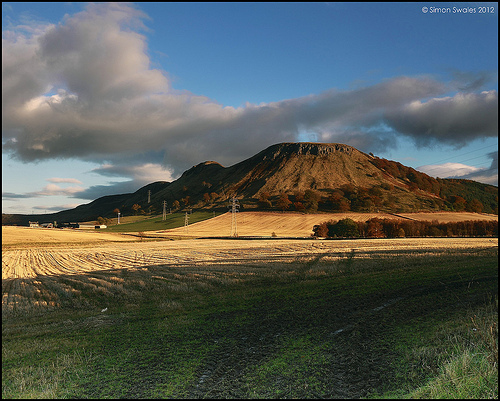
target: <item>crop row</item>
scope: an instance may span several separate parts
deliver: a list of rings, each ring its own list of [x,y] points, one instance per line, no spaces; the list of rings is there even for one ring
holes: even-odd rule
[[[141,243],[121,245],[110,244],[97,247],[45,248],[6,250],[2,252],[2,316],[44,311],[55,308],[105,308],[104,301],[111,299],[124,305],[131,304],[149,291],[161,288],[166,295],[159,302],[170,307],[176,303],[171,294],[239,282],[255,278],[287,277],[299,274],[319,276],[338,265],[336,261],[353,259],[362,260],[365,269],[373,252],[389,252],[392,258],[399,252],[417,251],[421,253],[434,248],[444,251],[454,247],[469,248],[494,247],[498,245],[498,239],[463,239],[427,240],[406,239],[385,240],[332,241],[204,241],[188,241]]]

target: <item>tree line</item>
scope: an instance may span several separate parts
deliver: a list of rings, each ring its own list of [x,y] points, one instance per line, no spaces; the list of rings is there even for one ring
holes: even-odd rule
[[[359,222],[346,218],[338,221],[334,220],[327,221],[313,227],[314,236],[318,237],[337,238],[392,238],[415,237],[498,237],[498,221],[486,221],[488,220],[452,222],[441,223],[436,220],[430,221],[422,221],[387,219],[373,218],[363,222]]]

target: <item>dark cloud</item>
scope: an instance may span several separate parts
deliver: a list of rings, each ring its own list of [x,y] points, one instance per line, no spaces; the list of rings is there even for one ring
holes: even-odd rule
[[[2,192],[2,198],[5,199],[17,199],[30,198],[33,196],[26,194],[18,194],[10,192]]]
[[[489,71],[469,72],[471,71],[461,71],[454,69],[449,69],[451,77],[452,75],[452,80],[450,86],[454,87],[457,90],[463,92],[479,91],[487,84],[497,79],[497,73]]]
[[[176,176],[187,168],[206,160],[214,160],[226,165],[234,164],[275,143],[286,141],[297,141],[303,132],[313,132],[321,141],[347,143],[365,151],[381,151],[396,147],[398,134],[410,136],[420,145],[427,145],[435,141],[460,146],[471,139],[497,135],[497,92],[469,93],[484,83],[487,77],[455,74],[455,81],[469,92],[441,98],[451,87],[428,76],[392,78],[373,85],[342,91],[332,89],[319,94],[260,105],[249,104],[241,108],[226,107],[207,97],[171,89],[167,73],[150,67],[145,36],[141,32],[145,16],[127,3],[110,4],[98,3],[56,25],[52,25],[28,34],[15,29],[4,33],[2,67],[2,123],[3,149],[24,161],[47,159],[74,158],[112,165],[114,169],[95,171],[102,175],[131,177],[132,185],[142,183],[141,178],[133,176],[132,170],[150,163],[156,165],[162,162]]]
[[[98,185],[92,186],[76,193],[71,197],[78,199],[94,200],[104,196],[121,194],[132,193],[136,191],[142,186],[146,184],[139,185],[134,179],[129,181],[119,182],[112,182],[108,185]]]
[[[468,174],[459,178],[469,179],[493,185],[498,186],[498,151],[488,153],[488,157],[492,160],[490,167],[485,169]]]
[[[144,186],[153,182],[160,181],[172,182],[173,176],[160,164],[156,163],[134,164],[123,162],[115,164],[106,164],[92,170],[91,172],[105,177],[125,177],[130,179],[123,181],[117,181],[111,182],[107,185],[96,185],[80,191],[73,194],[72,198],[87,199],[93,200],[103,196],[110,195],[128,193],[132,193]]]
[[[479,93],[459,93],[452,97],[434,98],[425,102],[415,101],[385,113],[385,122],[396,131],[414,138],[418,146],[428,146],[435,142],[439,142],[457,146],[461,146],[470,141],[481,138],[498,136],[498,93],[492,90]]]

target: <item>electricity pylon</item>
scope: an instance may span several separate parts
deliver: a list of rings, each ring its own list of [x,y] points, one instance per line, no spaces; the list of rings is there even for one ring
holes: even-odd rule
[[[166,205],[167,203],[164,199],[163,204],[163,215],[162,219],[163,221],[166,220]]]
[[[238,200],[234,197],[233,197],[228,207],[229,208],[231,208],[232,217],[231,218],[231,231],[230,236],[233,237],[238,237],[237,228],[237,224],[236,213],[240,210],[238,210],[240,206]]]

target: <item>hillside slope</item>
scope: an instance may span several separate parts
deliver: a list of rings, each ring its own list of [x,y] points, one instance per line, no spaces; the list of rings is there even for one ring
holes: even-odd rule
[[[20,215],[3,215],[2,224],[28,224],[28,220],[53,221],[87,221],[99,217],[116,217],[114,211],[117,207],[123,216],[137,213],[133,206],[140,206],[139,212],[161,214],[165,200],[168,209],[183,210],[206,208],[221,211],[227,210],[229,200],[234,196],[238,199],[242,210],[284,210],[302,212],[347,212],[376,212],[457,211],[498,213],[498,187],[467,180],[436,179],[396,162],[366,154],[348,145],[332,143],[282,143],[271,146],[255,155],[232,166],[225,167],[214,161],[203,162],[186,171],[174,182],[156,182],[143,187],[131,194],[106,196],[74,209],[52,214],[32,216]],[[149,203],[147,191],[152,191]]]

